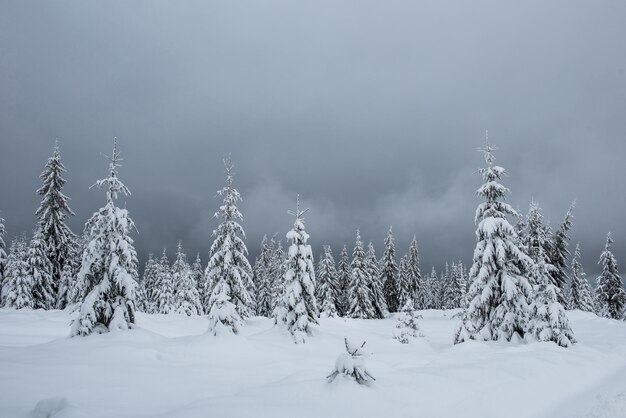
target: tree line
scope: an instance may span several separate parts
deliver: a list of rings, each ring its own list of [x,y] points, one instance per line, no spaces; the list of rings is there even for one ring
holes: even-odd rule
[[[225,158],[226,185],[217,192],[223,201],[214,216],[220,221],[213,233],[207,266],[203,266],[199,254],[190,264],[180,242],[171,265],[165,250],[159,259],[150,254],[140,280],[132,233],[136,230],[127,210],[116,206],[118,195],[130,196],[130,191],[118,177],[121,155],[115,140],[107,177],[93,185],[105,191],[105,205],[86,222],[82,235],[73,234],[65,220],[74,215],[62,190],[66,182],[58,143],[42,171],[41,204],[35,213],[37,221],[31,238],[17,237],[6,255],[4,220],[0,218],[0,304],[10,308],[63,309],[70,306],[78,312],[70,327],[73,336],[133,327],[136,311],[165,314],[208,315],[210,333],[238,333],[247,318],[255,315],[275,318],[275,322],[289,329],[297,343],[305,342],[320,317],[385,318],[392,312],[432,309],[463,309],[454,341],[526,338],[568,346],[576,341],[565,314],[565,309],[578,309],[615,319],[623,319],[626,297],[609,235],[599,261],[602,271],[593,289],[582,268],[580,245],[570,254],[569,246],[574,204],[554,232],[544,218],[537,202],[531,202],[526,216],[522,216],[504,201],[509,190],[500,182],[506,171],[494,163],[495,147],[488,145],[482,149],[487,166],[480,170],[484,183],[476,192],[484,201],[476,210],[477,242],[469,271],[460,261],[447,264],[443,271],[422,275],[417,239],[413,238],[406,254],[397,258],[392,227],[385,238],[383,255],[378,259],[371,241],[366,247],[357,230],[351,255],[344,244],[336,262],[331,246],[325,245],[315,264],[298,196],[292,229],[285,235],[289,245],[286,251],[277,235],[263,238],[254,265],[249,262],[245,233],[240,223],[242,216],[237,207],[242,198],[234,185],[233,163]]]

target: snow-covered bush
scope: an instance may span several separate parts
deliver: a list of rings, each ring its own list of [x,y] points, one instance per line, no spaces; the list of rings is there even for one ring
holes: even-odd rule
[[[347,353],[340,354],[335,363],[334,369],[329,376],[327,376],[328,381],[331,382],[340,374],[353,379],[360,384],[369,384],[376,379],[370,374],[365,365],[364,360],[367,354],[362,350],[366,343],[365,340],[360,346],[354,344],[345,337],[344,342]]]
[[[425,336],[421,333],[418,321],[421,317],[421,316],[415,313],[413,302],[410,298],[403,307],[397,318],[395,328],[393,334],[393,338],[398,340],[401,343],[406,344],[410,342],[410,338],[422,337]]]

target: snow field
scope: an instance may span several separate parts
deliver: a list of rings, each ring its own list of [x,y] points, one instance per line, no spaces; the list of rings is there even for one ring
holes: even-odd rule
[[[454,311],[421,310],[420,328],[426,337],[402,344],[392,338],[396,318],[373,320],[323,318],[306,344],[294,344],[290,332],[273,326],[272,320],[258,317],[248,320],[240,335],[215,337],[206,333],[208,318],[177,315],[138,315],[138,329],[68,339],[70,315],[67,311],[44,311],[1,309],[0,314],[0,416],[10,418],[41,417],[67,418],[132,417],[381,417],[619,417],[626,417],[626,323],[601,318],[581,311],[567,312],[579,343],[566,350],[553,343],[532,343],[468,342],[453,346],[454,329],[460,323]],[[364,350],[371,353],[365,364],[377,380],[371,387],[361,386],[340,376],[331,384],[324,379],[332,370],[337,356],[345,351],[343,337],[368,341]]]

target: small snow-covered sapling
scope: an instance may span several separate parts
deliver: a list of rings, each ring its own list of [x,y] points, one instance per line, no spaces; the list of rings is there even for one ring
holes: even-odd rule
[[[335,367],[331,374],[327,377],[329,382],[331,382],[340,374],[353,378],[358,384],[366,384],[376,380],[367,370],[364,363],[364,359],[367,354],[362,349],[366,343],[365,341],[359,346],[352,344],[346,337],[344,340],[347,353],[340,354],[335,363]]]

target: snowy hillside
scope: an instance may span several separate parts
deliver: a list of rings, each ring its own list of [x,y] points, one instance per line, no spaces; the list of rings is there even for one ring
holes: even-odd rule
[[[394,320],[323,319],[306,345],[296,345],[288,332],[274,327],[268,318],[254,318],[247,321],[240,336],[212,336],[207,333],[208,318],[173,315],[138,315],[138,329],[82,338],[68,338],[70,314],[64,311],[4,310],[0,311],[0,416],[9,418],[36,417],[68,418],[73,417],[353,417],[626,417],[626,323],[597,317],[593,314],[574,311],[567,312],[579,343],[568,349],[549,343],[520,344],[471,341],[453,346],[454,329],[460,320],[451,317],[456,311],[423,311],[420,326],[427,339],[413,340],[405,346],[392,338]],[[368,388],[341,377],[328,384],[326,379],[343,347],[344,336],[367,341],[366,349],[372,354],[366,360],[366,365],[377,381]]]

